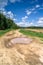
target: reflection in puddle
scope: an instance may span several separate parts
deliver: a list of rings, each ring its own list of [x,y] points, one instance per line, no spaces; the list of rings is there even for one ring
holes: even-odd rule
[[[9,41],[5,43],[5,47],[9,48],[15,46],[13,45],[17,43],[20,44],[28,44],[32,42],[32,39],[30,38],[16,38],[12,39]]]
[[[27,44],[31,42],[33,40],[30,38],[15,38],[10,41],[10,42],[15,44],[16,43],[23,43]]]

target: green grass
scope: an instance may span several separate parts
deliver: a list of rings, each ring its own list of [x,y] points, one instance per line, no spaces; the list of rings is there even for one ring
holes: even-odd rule
[[[0,30],[0,36],[2,36],[6,33],[10,31],[12,29],[7,29],[5,30]]]
[[[20,32],[28,36],[31,36],[43,38],[43,33],[37,32],[32,31],[28,30],[21,29]]]

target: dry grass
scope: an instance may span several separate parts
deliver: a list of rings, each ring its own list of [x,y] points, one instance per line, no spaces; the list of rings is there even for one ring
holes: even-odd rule
[[[25,29],[28,30],[38,32],[39,32],[43,33],[43,29]]]

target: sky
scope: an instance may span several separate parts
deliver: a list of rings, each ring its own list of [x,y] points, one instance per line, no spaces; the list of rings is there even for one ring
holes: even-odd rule
[[[12,19],[17,25],[25,27],[32,26],[39,26],[43,27],[43,0],[0,0],[0,11],[4,13],[3,14],[7,17]]]

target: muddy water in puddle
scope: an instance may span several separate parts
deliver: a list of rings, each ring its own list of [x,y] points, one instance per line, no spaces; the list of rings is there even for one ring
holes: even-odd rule
[[[31,42],[33,40],[30,38],[15,38],[10,41],[10,42],[15,44],[16,43],[20,43],[27,44]]]

